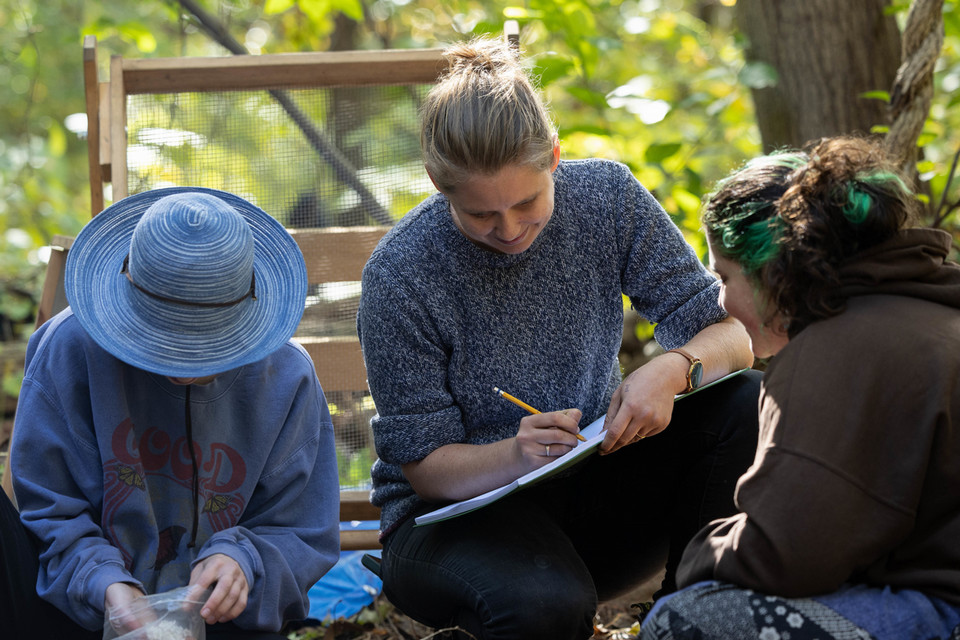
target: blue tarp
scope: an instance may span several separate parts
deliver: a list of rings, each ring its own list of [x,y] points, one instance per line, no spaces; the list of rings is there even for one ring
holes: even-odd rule
[[[382,589],[382,581],[360,563],[365,552],[379,557],[381,552],[377,550],[368,552],[360,551],[343,551],[339,560],[308,592],[310,604],[309,618],[321,621],[351,617],[370,604]],[[341,529],[377,529],[380,522],[373,521],[355,522],[341,522]]]

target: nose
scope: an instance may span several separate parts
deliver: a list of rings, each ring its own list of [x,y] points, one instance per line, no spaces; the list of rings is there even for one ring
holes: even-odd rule
[[[508,211],[500,215],[497,229],[499,237],[503,240],[508,241],[515,239],[523,232],[523,225],[519,215]]]

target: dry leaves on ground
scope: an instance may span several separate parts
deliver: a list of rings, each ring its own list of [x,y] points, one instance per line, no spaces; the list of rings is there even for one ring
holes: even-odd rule
[[[371,605],[349,619],[342,618],[321,626],[304,627],[289,635],[290,640],[428,640],[445,638],[452,629],[434,629],[421,624],[405,616],[398,610],[381,594],[374,601]],[[593,640],[632,640],[638,637],[639,627],[637,616],[641,609],[637,606],[643,594],[630,594],[619,600],[601,605],[595,623]]]

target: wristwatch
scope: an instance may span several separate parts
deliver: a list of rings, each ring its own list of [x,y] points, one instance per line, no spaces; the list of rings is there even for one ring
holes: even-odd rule
[[[671,349],[666,353],[674,352],[683,356],[689,361],[690,366],[686,374],[686,379],[687,385],[682,393],[688,393],[699,387],[702,381],[703,375],[703,368],[701,360],[680,349]]]

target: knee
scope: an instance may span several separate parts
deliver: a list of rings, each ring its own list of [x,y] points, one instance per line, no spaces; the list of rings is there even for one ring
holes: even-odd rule
[[[639,640],[678,640],[696,637],[687,632],[693,632],[691,625],[683,624],[671,600],[662,601],[649,612],[643,620],[640,633]]]
[[[744,441],[751,450],[755,447],[759,421],[759,409],[758,405],[762,373],[751,369],[730,382],[736,383],[723,393],[718,393],[713,411],[717,419],[718,436],[721,441]]]
[[[596,602],[573,601],[572,599],[566,602],[531,602],[526,606],[508,623],[507,628],[503,628],[493,637],[502,638],[522,638],[526,640],[587,640],[593,636]]]
[[[736,383],[731,390],[728,396],[728,401],[732,408],[747,412],[755,418],[758,410],[758,402],[763,374],[759,371],[751,369],[739,375],[735,380]]]
[[[714,582],[699,582],[660,600],[643,620],[640,636],[641,640],[725,640],[729,638],[744,638],[757,637],[759,630],[753,625],[753,615],[749,602],[751,591],[729,584]]]
[[[756,431],[758,422],[758,404],[762,375],[759,371],[749,370],[721,384],[698,393],[687,400],[677,404],[674,414],[674,422],[681,424],[689,423],[692,429],[711,433],[723,440],[733,434],[744,431]]]
[[[510,607],[486,608],[478,612],[484,619],[480,625],[482,632],[476,637],[485,639],[564,640],[586,640],[592,637],[594,629],[593,623],[597,605],[596,597],[565,590],[557,590],[548,596],[542,592],[535,594],[521,594],[514,592]]]

